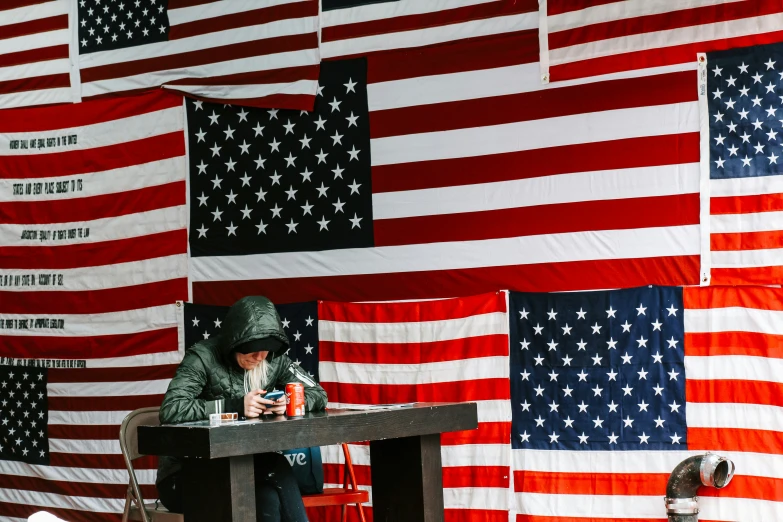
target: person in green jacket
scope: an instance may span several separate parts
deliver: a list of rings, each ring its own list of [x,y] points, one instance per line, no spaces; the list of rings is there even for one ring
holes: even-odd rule
[[[221,334],[193,345],[186,353],[167,389],[158,415],[162,424],[207,420],[211,413],[237,412],[240,417],[253,418],[260,416],[285,413],[285,397],[275,402],[263,398],[264,394],[274,388],[282,390],[288,382],[301,382],[305,387],[306,411],[324,410],[327,402],[326,391],[286,355],[289,342],[274,304],[265,297],[251,296],[240,299],[230,309],[223,323]],[[255,455],[257,520],[267,522],[306,522],[307,518],[296,479],[286,458],[277,452]],[[181,462],[173,457],[160,457],[156,482],[161,502],[171,512],[183,512]]]

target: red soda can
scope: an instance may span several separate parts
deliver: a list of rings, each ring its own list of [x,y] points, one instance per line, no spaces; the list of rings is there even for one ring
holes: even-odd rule
[[[285,388],[286,404],[286,415],[290,417],[299,416],[303,416],[305,413],[305,402],[304,385],[297,382],[290,383],[287,383]]]

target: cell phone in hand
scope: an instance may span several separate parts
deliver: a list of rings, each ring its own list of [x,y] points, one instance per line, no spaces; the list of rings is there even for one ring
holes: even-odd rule
[[[263,397],[266,399],[274,401],[278,400],[278,399],[284,395],[284,391],[281,391],[276,390],[269,392]]]

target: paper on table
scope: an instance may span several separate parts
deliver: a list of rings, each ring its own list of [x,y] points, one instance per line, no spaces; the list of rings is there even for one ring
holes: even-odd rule
[[[372,405],[350,404],[352,405],[342,405],[338,408],[334,409],[349,410],[372,410],[387,409],[409,407],[413,406],[415,403],[412,402],[410,403],[390,404]]]

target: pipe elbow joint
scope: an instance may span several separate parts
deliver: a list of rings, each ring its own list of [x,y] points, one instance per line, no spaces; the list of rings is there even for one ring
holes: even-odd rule
[[[712,453],[690,457],[681,462],[672,472],[667,483],[666,500],[667,513],[670,521],[682,520],[693,519],[699,512],[697,492],[702,485],[719,489],[727,486],[733,477],[735,469],[734,463],[728,459]]]

